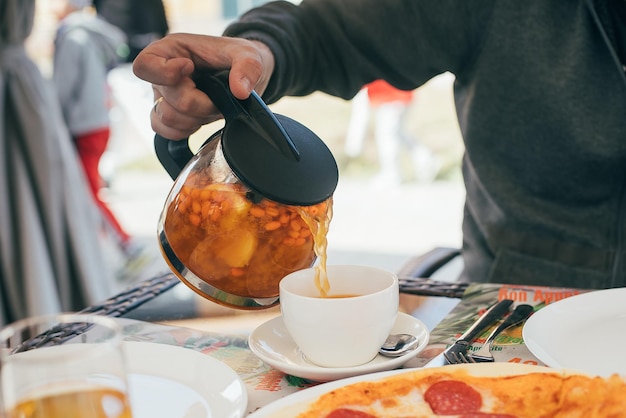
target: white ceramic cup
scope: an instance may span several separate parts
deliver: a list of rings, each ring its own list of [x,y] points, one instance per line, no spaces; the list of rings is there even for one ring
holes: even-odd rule
[[[373,359],[388,336],[395,322],[399,303],[399,290],[397,276],[391,272],[372,267],[352,265],[329,265],[327,269],[330,286],[329,297],[320,297],[320,292],[314,283],[315,267],[292,272],[280,281],[280,302],[282,318],[291,337],[308,360],[319,366],[328,367],[351,367],[365,364]],[[356,295],[351,297],[332,298],[335,295]]]

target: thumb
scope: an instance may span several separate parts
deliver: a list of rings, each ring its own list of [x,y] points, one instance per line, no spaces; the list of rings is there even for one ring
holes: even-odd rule
[[[237,49],[232,55],[232,62],[229,79],[229,83],[231,91],[235,97],[242,100],[248,98],[254,89],[259,95],[263,94],[268,85],[274,69],[274,58],[269,48],[264,44],[258,41],[245,40],[241,39]]]
[[[248,74],[241,74],[234,68],[230,71],[229,79],[229,83],[230,89],[233,95],[237,98],[241,100],[245,99],[249,97],[253,89],[254,84],[250,79]]]

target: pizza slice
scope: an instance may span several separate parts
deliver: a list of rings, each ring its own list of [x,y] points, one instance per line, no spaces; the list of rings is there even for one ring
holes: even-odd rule
[[[626,416],[626,387],[623,379],[616,375],[607,378],[595,377],[590,377],[583,375],[571,375],[564,377],[564,382],[560,396],[560,402],[558,411],[553,418],[614,418]]]
[[[300,416],[302,418],[322,417],[327,418],[354,418],[383,416],[388,413],[398,416],[413,414],[415,416],[430,413],[430,407],[424,403],[423,394],[410,375],[403,375],[396,378],[382,381],[362,382],[334,390],[322,396],[308,413]]]
[[[607,379],[568,374],[542,367],[531,366],[513,367],[509,365],[483,365],[479,367],[453,366],[437,369],[426,369],[395,375],[379,380],[359,382],[327,392],[310,405],[298,418],[387,418],[456,417],[463,418],[588,417],[626,417],[626,382],[619,377]]]

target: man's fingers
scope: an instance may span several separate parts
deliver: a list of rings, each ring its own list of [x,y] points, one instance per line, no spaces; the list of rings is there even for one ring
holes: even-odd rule
[[[138,55],[133,64],[133,72],[140,78],[153,84],[154,96],[158,101],[153,108],[150,118],[153,130],[169,139],[179,139],[187,137],[203,125],[221,118],[220,112],[206,94],[197,88],[192,76],[194,71],[202,70],[217,71],[230,68],[229,86],[233,95],[240,100],[247,99],[253,89],[260,93],[266,88],[273,70],[273,57],[269,48],[258,42],[235,38],[227,38],[188,34],[172,34],[148,46]]]
[[[219,118],[218,114],[210,116],[197,117],[190,115],[185,112],[181,112],[167,102],[163,97],[159,97],[154,104],[150,116],[152,128],[155,132],[168,139],[172,139],[176,140],[188,137],[202,126]]]
[[[188,58],[165,58],[159,55],[152,53],[147,53],[136,59],[133,65],[133,71],[136,76],[144,80],[147,80],[153,84],[166,85],[176,84],[186,77],[193,73],[194,69],[194,64],[192,60]]]

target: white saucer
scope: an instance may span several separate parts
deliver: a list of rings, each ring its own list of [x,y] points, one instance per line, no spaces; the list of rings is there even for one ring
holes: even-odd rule
[[[328,368],[315,365],[306,359],[288,333],[280,316],[264,323],[255,329],[249,336],[249,345],[251,350],[262,360],[273,367],[287,374],[321,382],[335,380],[374,372],[390,370],[401,366],[424,349],[429,341],[429,333],[425,324],[414,317],[403,313],[398,313],[397,318],[391,333],[404,333],[416,336],[419,342],[418,347],[414,350],[400,357],[393,358],[378,355],[368,363],[354,367]]]

